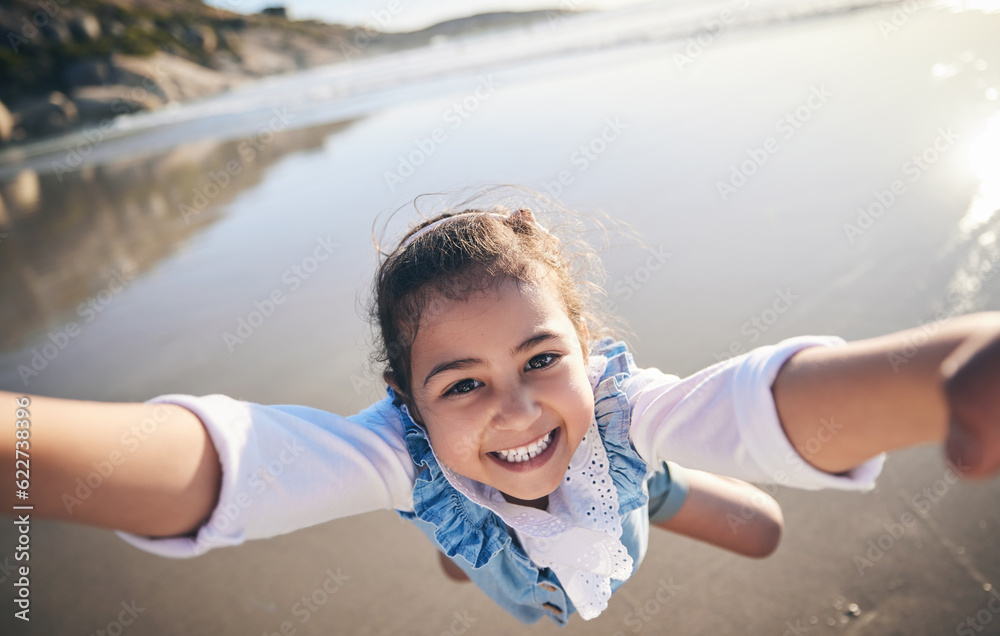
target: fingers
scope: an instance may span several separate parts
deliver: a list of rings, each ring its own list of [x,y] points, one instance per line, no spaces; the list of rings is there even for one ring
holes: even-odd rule
[[[1000,422],[997,415],[989,418],[965,417],[953,414],[946,443],[946,458],[961,476],[972,479],[985,479],[995,476],[1000,470]]]
[[[944,389],[950,413],[949,431],[946,443],[947,458],[958,470],[960,474],[968,478],[987,478],[1000,472],[1000,333],[969,342],[969,347],[962,347],[942,365],[944,376]]]

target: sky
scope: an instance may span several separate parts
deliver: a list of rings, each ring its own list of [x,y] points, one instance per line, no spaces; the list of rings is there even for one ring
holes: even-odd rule
[[[358,0],[330,2],[330,0],[291,0],[284,2],[280,0],[205,0],[208,4],[243,13],[254,13],[267,6],[284,5],[293,19],[319,18],[325,21],[346,24],[363,24],[376,27],[383,31],[407,31],[418,30],[445,20],[481,13],[496,11],[523,11],[539,9],[603,9],[635,4],[638,0],[400,0]]]

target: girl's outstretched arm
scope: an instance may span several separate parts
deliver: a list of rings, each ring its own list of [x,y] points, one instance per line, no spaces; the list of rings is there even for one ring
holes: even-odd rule
[[[127,531],[148,536],[179,536],[195,531],[214,509],[220,488],[221,472],[217,453],[200,419],[186,408],[170,404],[102,403],[29,396],[0,391],[0,430],[7,431],[6,441],[0,444],[0,460],[8,475],[13,475],[16,460],[25,460],[25,452],[29,461],[29,498],[25,501],[15,499],[14,485],[6,483],[0,498],[8,515],[12,505],[32,505],[36,515]],[[16,449],[14,430],[28,430],[27,443]]]
[[[683,503],[673,517],[656,525],[661,528],[726,549],[745,556],[757,558],[767,557],[777,549],[783,530],[783,516],[779,504],[765,492],[745,481],[697,470],[683,469],[688,490]]]
[[[783,365],[771,388],[784,433],[805,460],[815,467],[830,473],[844,472],[881,453],[929,442],[947,442],[948,458],[958,473],[967,477],[986,477],[1000,470],[1000,312],[964,316],[834,348],[815,347],[801,350]]]

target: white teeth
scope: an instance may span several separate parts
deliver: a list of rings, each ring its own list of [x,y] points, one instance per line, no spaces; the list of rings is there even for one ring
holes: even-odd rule
[[[513,463],[518,463],[530,460],[545,450],[552,440],[552,434],[551,432],[539,440],[518,448],[496,451],[496,454],[506,461]]]

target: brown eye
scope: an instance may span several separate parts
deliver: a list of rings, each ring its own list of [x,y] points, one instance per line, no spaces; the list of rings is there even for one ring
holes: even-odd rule
[[[532,369],[541,369],[550,366],[556,362],[560,357],[558,354],[546,353],[535,356],[528,361],[527,368]]]
[[[464,379],[451,386],[445,393],[447,395],[455,395],[469,393],[483,384],[480,381],[471,379]]]

